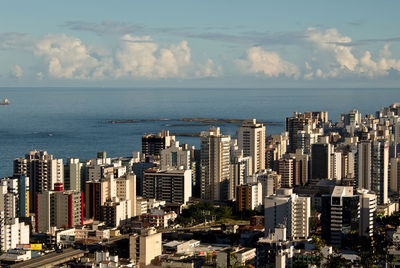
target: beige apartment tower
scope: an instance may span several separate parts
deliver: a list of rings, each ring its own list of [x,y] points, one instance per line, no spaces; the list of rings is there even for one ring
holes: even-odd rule
[[[208,200],[227,200],[229,197],[229,191],[231,183],[230,168],[230,145],[231,137],[227,135],[222,135],[219,128],[212,127],[207,131],[201,133],[200,141],[201,141],[200,165],[201,171],[201,198]]]
[[[256,122],[256,119],[251,119],[244,122],[238,129],[238,142],[239,148],[243,150],[243,156],[252,156],[252,162],[253,172],[255,173],[261,170],[265,169],[265,126],[262,124]]]

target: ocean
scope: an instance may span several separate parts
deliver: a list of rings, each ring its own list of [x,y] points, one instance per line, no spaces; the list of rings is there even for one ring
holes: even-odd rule
[[[8,98],[11,103],[7,106],[0,106],[0,177],[12,176],[13,158],[22,157],[31,150],[46,150],[58,158],[76,157],[82,160],[94,158],[99,151],[106,151],[109,157],[131,156],[133,151],[141,151],[141,136],[146,133],[153,133],[166,129],[172,132],[198,132],[208,129],[207,125],[176,121],[181,118],[195,117],[243,119],[252,118],[274,122],[275,124],[267,126],[267,134],[278,134],[284,130],[284,120],[294,112],[317,111],[328,111],[330,120],[338,121],[340,114],[356,108],[363,114],[374,113],[382,107],[400,101],[400,89],[246,89],[150,88],[0,88],[0,99]],[[222,123],[218,125],[224,134],[236,135],[237,125]],[[199,137],[176,137],[182,143],[188,143],[199,147]],[[111,124],[111,120],[139,120],[135,123]],[[171,119],[164,122],[157,119]]]

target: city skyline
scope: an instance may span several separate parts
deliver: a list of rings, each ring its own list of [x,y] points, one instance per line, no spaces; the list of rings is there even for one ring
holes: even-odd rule
[[[52,86],[189,87],[363,87],[396,87],[400,69],[400,49],[397,28],[399,3],[394,1],[383,4],[371,1],[355,2],[343,2],[310,1],[305,4],[292,1],[277,2],[267,1],[255,1],[250,4],[237,1],[221,1],[216,3],[211,1],[191,2],[180,1],[124,2],[88,1],[84,3],[72,2],[65,3],[17,1],[6,5],[0,12],[0,22],[3,26],[0,32],[0,84],[5,87]]]

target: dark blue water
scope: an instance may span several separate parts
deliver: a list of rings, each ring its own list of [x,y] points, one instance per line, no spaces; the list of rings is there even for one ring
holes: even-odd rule
[[[9,106],[0,106],[0,177],[12,175],[12,159],[23,156],[31,149],[45,150],[59,158],[76,157],[83,160],[93,158],[98,151],[107,151],[109,156],[130,156],[133,151],[141,151],[141,136],[145,133],[157,132],[167,128],[172,132],[197,132],[208,129],[208,126],[168,126],[177,122],[144,122],[133,124],[108,124],[108,120],[135,119],[154,119],[165,118],[174,119],[188,117],[238,118],[242,119],[251,118],[280,122],[280,125],[267,127],[267,133],[275,134],[282,131],[284,119],[295,111],[299,112],[325,110],[329,112],[329,118],[336,121],[342,112],[355,108],[364,113],[373,113],[382,107],[400,101],[400,89],[177,89],[65,88],[0,88],[0,98],[7,98],[11,101]],[[227,134],[235,135],[237,125],[220,124],[222,131]],[[178,137],[181,143],[199,144],[198,138]]]

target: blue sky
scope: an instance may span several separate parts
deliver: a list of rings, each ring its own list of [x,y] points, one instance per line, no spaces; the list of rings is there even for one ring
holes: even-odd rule
[[[192,1],[18,1],[2,2],[0,12],[0,86],[55,86],[212,87],[399,87],[400,63],[399,1]]]

